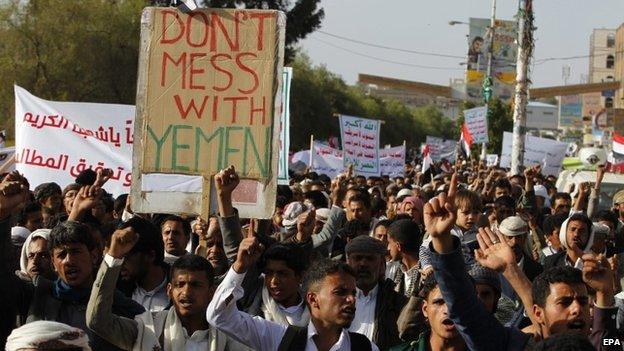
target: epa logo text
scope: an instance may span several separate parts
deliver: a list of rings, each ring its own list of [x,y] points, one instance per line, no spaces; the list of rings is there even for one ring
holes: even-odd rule
[[[618,339],[614,339],[609,338],[601,340],[603,341],[603,346],[622,345],[620,340]]]

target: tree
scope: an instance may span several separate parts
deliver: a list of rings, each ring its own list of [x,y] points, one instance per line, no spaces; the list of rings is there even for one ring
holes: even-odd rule
[[[46,99],[134,104],[140,32],[140,13],[146,2],[142,0],[103,1],[99,0],[65,1],[53,0],[32,0],[26,1],[12,0],[0,6],[0,113],[4,116],[13,116],[13,83],[25,87],[34,94]],[[13,117],[4,120],[4,126],[13,129]]]
[[[320,0],[296,0],[293,5],[291,0],[203,0],[207,6],[218,8],[242,8],[269,9],[280,10],[286,13],[287,19],[287,24],[285,38],[285,62],[288,64],[293,60],[297,51],[295,46],[299,40],[303,39],[309,34],[320,28],[324,15],[324,10],[319,7]]]

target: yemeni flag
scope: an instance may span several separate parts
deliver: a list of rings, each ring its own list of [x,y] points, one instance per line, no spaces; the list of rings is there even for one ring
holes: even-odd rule
[[[466,123],[462,124],[460,139],[460,147],[465,159],[467,160],[470,159],[470,153],[471,147],[473,143],[473,139],[471,134],[468,128]]]
[[[606,171],[616,173],[624,173],[624,136],[620,135],[617,133],[613,133],[612,138],[612,152],[608,156],[605,166]]]
[[[422,156],[423,157],[422,166],[422,170],[420,170],[424,173],[428,171],[430,169],[433,162],[431,158],[429,145],[425,144],[425,145]]]

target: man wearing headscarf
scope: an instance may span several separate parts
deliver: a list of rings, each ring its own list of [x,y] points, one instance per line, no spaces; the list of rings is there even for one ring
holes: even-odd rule
[[[88,338],[85,332],[79,328],[75,328],[65,324],[52,321],[38,321],[26,324],[19,328],[13,330],[7,339],[6,348],[7,351],[29,350],[43,350],[47,351],[60,350],[74,350],[91,351],[88,342]]]

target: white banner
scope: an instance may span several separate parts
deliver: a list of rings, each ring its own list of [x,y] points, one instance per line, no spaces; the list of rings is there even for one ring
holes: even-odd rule
[[[482,107],[478,107],[466,110],[464,110],[464,116],[465,122],[471,135],[473,139],[473,143],[478,144],[487,143],[489,140],[488,136],[487,105]]]
[[[314,150],[311,171],[321,174],[325,174],[332,179],[345,170],[343,158],[344,154],[342,150],[335,149],[315,141],[314,144]]]
[[[116,196],[130,191],[132,163],[131,159],[133,138],[135,107],[130,105],[65,102],[48,101],[35,97],[23,88],[15,86],[15,109],[16,169],[25,175],[33,188],[43,182],[56,182],[62,187],[74,182],[76,176],[85,169],[111,168],[114,174],[104,188]]]
[[[288,171],[290,138],[290,92],[292,76],[292,67],[284,67],[283,73],[282,96],[282,102],[280,118],[280,145],[278,167],[278,184],[283,185],[288,185],[289,183]]]
[[[444,159],[454,162],[456,158],[457,140],[446,140],[438,137],[426,136],[426,144],[429,145],[431,157],[434,162],[438,162]]]
[[[486,166],[488,167],[497,166],[499,161],[499,156],[496,154],[487,154],[486,157]]]
[[[387,175],[391,177],[404,176],[404,171],[406,155],[406,149],[404,145],[401,146],[385,148],[379,150],[380,166],[381,175]]]
[[[569,144],[550,139],[531,136],[526,136],[525,143],[524,166],[528,167],[540,164],[542,167],[542,174],[558,176],[561,170],[563,160]],[[504,132],[500,162],[500,167],[509,168],[511,165],[512,140],[513,134],[509,132]]]
[[[354,167],[354,173],[357,175],[370,176],[379,176],[380,172],[379,151],[379,141],[380,121],[343,115],[340,115],[340,126],[342,145],[344,152],[344,166],[346,167],[352,163]]]

